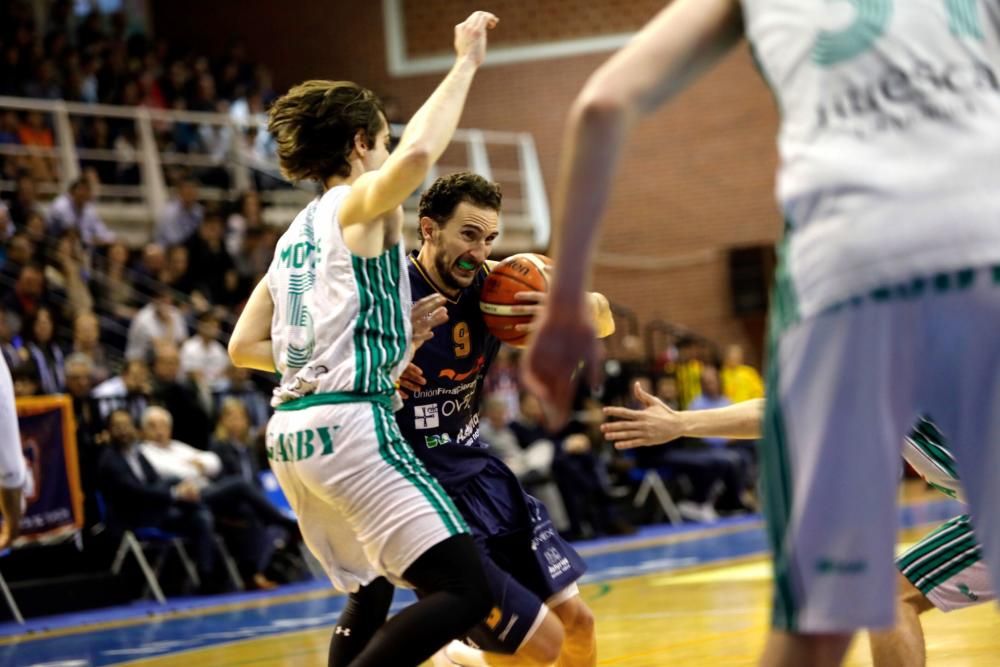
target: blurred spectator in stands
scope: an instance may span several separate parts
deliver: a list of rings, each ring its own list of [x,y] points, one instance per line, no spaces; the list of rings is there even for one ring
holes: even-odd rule
[[[32,316],[25,319],[23,327],[23,334],[28,355],[37,370],[41,394],[57,394],[63,391],[65,384],[63,372],[65,356],[61,348],[55,341],[55,323],[52,311],[47,307],[42,306],[38,308]]]
[[[72,183],[68,191],[55,198],[49,210],[49,229],[51,233],[58,235],[69,229],[76,229],[81,241],[88,251],[97,246],[109,244],[115,240],[115,235],[108,228],[100,217],[93,201],[93,186],[86,177],[81,177]]]
[[[135,421],[139,421],[146,407],[151,403],[152,386],[149,368],[146,362],[142,359],[126,360],[119,375],[112,377],[94,388],[92,395],[97,402],[101,418],[106,420],[112,411],[118,409],[125,409]]]
[[[62,90],[56,77],[55,66],[51,60],[47,59],[36,64],[31,80],[24,85],[24,96],[32,98],[55,100],[63,99]],[[57,55],[52,51],[46,51],[51,55]]]
[[[39,308],[51,306],[51,297],[46,288],[43,265],[34,262],[29,262],[21,267],[13,289],[7,292],[3,301],[4,308],[17,315],[21,322],[35,314]]]
[[[737,344],[732,344],[727,349],[725,358],[720,377],[722,389],[725,395],[733,403],[764,397],[764,383],[758,371],[754,368],[744,363],[743,348]]]
[[[226,378],[226,373],[230,365],[229,357],[225,347],[218,340],[221,331],[218,316],[211,310],[198,314],[196,333],[182,344],[180,351],[181,372],[197,387],[203,406],[213,407],[212,400],[213,392]]]
[[[44,261],[48,253],[47,252],[51,237],[47,233],[47,226],[43,214],[36,212],[32,212],[28,216],[22,228],[24,232],[32,242],[36,250],[34,257],[37,261]]]
[[[80,468],[80,478],[84,495],[84,511],[85,525],[90,526],[99,521],[99,512],[95,497],[98,484],[98,463],[101,450],[97,439],[103,428],[103,424],[96,400],[91,396],[94,369],[89,356],[75,352],[66,358],[64,368],[66,391],[72,398],[76,429],[77,450]]]
[[[183,244],[196,232],[204,217],[204,208],[197,202],[198,190],[198,183],[187,176],[178,184],[175,194],[168,202],[157,223],[155,234],[156,242],[168,245]]]
[[[0,309],[0,350],[9,369],[13,369],[26,359],[26,353],[20,345],[21,341],[19,334],[19,323],[16,317],[10,314],[4,309]]]
[[[699,410],[719,408],[731,405],[732,401],[723,394],[717,367],[705,364],[700,369],[700,379],[701,393],[688,404],[688,410]],[[729,440],[725,438],[703,438],[702,441],[712,446],[724,446]]]
[[[217,386],[213,403],[217,413],[221,408],[221,404],[228,398],[238,399],[244,406],[250,419],[252,427],[257,430],[264,428],[272,413],[269,394],[265,394],[254,382],[250,370],[230,365],[227,370],[226,378]]]
[[[128,330],[125,356],[129,359],[148,359],[155,341],[165,340],[179,346],[188,336],[187,326],[182,314],[175,304],[172,292],[168,287],[159,285],[154,287],[155,291],[149,303],[141,308],[134,317]]]
[[[84,127],[80,141],[82,149],[102,151],[106,153],[113,151],[113,141],[111,129],[108,121],[101,117],[93,117]],[[86,158],[80,160],[81,167],[93,171],[100,183],[116,183],[116,167],[114,162],[103,155],[99,158]]]
[[[0,243],[5,243],[12,237],[16,230],[9,213],[9,209],[6,203],[0,200]]]
[[[195,288],[190,262],[190,255],[188,247],[183,245],[176,245],[168,248],[166,255],[166,269],[161,275],[161,281],[175,292],[192,296]],[[206,309],[203,307],[195,307],[198,311]]]
[[[154,281],[159,282],[163,282],[163,275],[166,268],[166,252],[163,246],[157,243],[148,243],[143,247],[137,266],[136,264],[135,271],[143,282],[148,283]]]
[[[11,370],[15,396],[19,398],[38,396],[40,395],[40,383],[37,369],[31,360],[22,362]]]
[[[72,356],[82,356],[89,360],[91,366],[90,375],[92,382],[96,384],[102,383],[112,375],[105,346],[101,345],[99,319],[93,311],[85,311],[78,314],[73,323]]]
[[[140,450],[138,436],[133,420],[127,411],[115,410],[109,417],[110,446],[106,448],[99,463],[100,485],[107,501],[108,524],[112,531],[150,526],[181,534],[191,541],[198,571],[204,585],[211,581],[215,570],[214,519],[210,510],[201,500],[200,488],[193,481],[171,482],[160,477]]]
[[[17,227],[23,227],[31,214],[43,215],[43,209],[37,198],[37,190],[34,178],[28,174],[23,174],[18,177],[14,194],[8,206],[11,217]]]
[[[230,294],[238,288],[238,278],[233,259],[225,249],[224,240],[225,229],[221,215],[210,211],[198,227],[197,234],[188,241],[190,273],[196,289],[212,304],[233,305],[234,301],[230,298]]]
[[[262,92],[258,86],[254,85],[248,88],[245,96],[233,102],[229,111],[230,116],[239,128],[246,130],[252,128],[254,131],[252,149],[254,157],[259,161],[264,162],[268,161],[274,156],[274,141],[267,129],[267,114]]]
[[[242,257],[246,235],[250,230],[261,230],[264,226],[261,203],[259,195],[256,191],[250,190],[242,193],[236,201],[234,209],[226,219],[225,240],[225,247],[230,256],[241,265],[241,273],[250,276],[250,272],[243,272],[242,265],[248,261]]]
[[[122,125],[113,142],[113,149],[115,156],[113,182],[122,185],[139,185],[141,181],[141,173],[139,163],[139,154],[134,124],[130,122]]]
[[[230,545],[236,547],[234,555],[243,573],[260,587],[274,587],[261,573],[266,565],[263,561],[264,543],[263,525],[272,524],[294,531],[296,522],[282,514],[267,500],[254,481],[245,479],[243,475],[224,475],[220,456],[216,452],[198,449],[173,438],[173,419],[165,409],[154,406],[148,408],[143,418],[144,441],[140,449],[161,478],[189,481],[197,485],[202,500],[211,507],[221,527],[226,518],[239,520],[242,526],[253,534],[252,539],[226,540]]]
[[[44,182],[52,182],[58,180],[55,159],[51,152],[55,145],[53,132],[46,123],[44,115],[38,111],[28,111],[25,119],[19,127],[19,137],[21,145],[30,148],[28,164],[32,175],[36,180]]]
[[[678,357],[674,372],[677,380],[678,398],[681,408],[686,408],[690,403],[701,391],[700,375],[702,364],[698,357],[699,344],[692,336],[684,336],[677,341],[677,347]]]
[[[8,241],[6,245],[4,262],[0,270],[0,279],[3,283],[3,287],[6,289],[17,280],[22,268],[33,260],[36,253],[35,245],[25,232],[16,232]]]
[[[88,258],[75,230],[70,229],[59,236],[50,247],[45,268],[46,283],[50,289],[65,294],[67,300],[60,315],[62,320],[73,320],[78,313],[91,311],[95,303],[88,284],[90,275]]]
[[[20,144],[19,128],[20,122],[16,112],[8,109],[0,112],[0,145],[6,144],[9,145],[16,145]]]
[[[210,415],[211,406],[206,407],[195,385],[180,374],[180,355],[176,345],[168,341],[159,341],[154,345],[152,370],[153,378],[153,394],[154,401],[165,408],[170,414],[178,419],[175,430],[177,438],[200,449],[207,447],[212,426]]]
[[[94,291],[99,311],[108,315],[123,327],[129,327],[139,311],[135,306],[138,299],[134,280],[128,268],[129,250],[122,242],[116,242],[108,246],[102,269],[95,277]]]
[[[257,440],[244,403],[239,398],[229,397],[221,402],[218,421],[211,444],[211,451],[217,454],[222,464],[222,475],[238,477],[255,486],[259,486],[258,476],[261,470],[261,453],[255,446]]]
[[[520,394],[516,353],[516,349],[503,344],[498,351],[495,359],[484,381],[484,392],[487,396],[496,397],[504,402],[507,422],[516,420],[519,416]]]

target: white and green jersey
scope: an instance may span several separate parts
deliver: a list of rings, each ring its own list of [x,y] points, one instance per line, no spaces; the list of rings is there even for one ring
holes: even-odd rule
[[[746,32],[761,71],[773,89],[781,112],[777,196],[787,222],[783,269],[793,288],[799,317],[806,317],[859,297],[908,297],[945,285],[937,276],[1000,262],[1000,48],[1000,4],[994,0],[742,0]]]
[[[926,482],[946,495],[964,502],[963,494],[954,457],[948,448],[944,437],[933,422],[926,418],[921,418],[904,440],[903,457]]]
[[[266,278],[274,306],[271,328],[273,352],[282,383],[274,392],[273,406],[314,394],[394,395],[394,384],[411,355],[410,290],[402,241],[373,259],[354,256],[344,242],[337,214],[338,208],[350,190],[349,185],[332,188],[300,212],[279,241]]]

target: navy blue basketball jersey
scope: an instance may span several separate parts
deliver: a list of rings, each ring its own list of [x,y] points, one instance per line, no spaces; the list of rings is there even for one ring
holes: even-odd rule
[[[488,446],[480,440],[479,411],[483,379],[499,348],[501,342],[488,332],[479,307],[481,289],[488,273],[485,265],[470,285],[461,291],[457,298],[447,300],[448,322],[435,328],[433,337],[418,349],[412,361],[421,369],[427,382],[420,391],[411,395],[395,415],[401,432],[428,470],[446,487],[459,485],[482,470],[490,456]],[[410,255],[408,268],[413,301],[439,291],[419,264],[415,252]]]

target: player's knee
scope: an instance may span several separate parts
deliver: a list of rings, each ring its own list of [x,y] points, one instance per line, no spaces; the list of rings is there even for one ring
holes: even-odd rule
[[[585,603],[577,596],[556,608],[557,612],[564,627],[567,640],[573,642],[588,640],[593,637],[595,630],[595,619],[593,613]]]
[[[528,641],[523,644],[516,654],[521,663],[532,667],[551,665],[557,661],[562,651],[565,635],[563,624],[554,613],[548,612],[542,622]]]

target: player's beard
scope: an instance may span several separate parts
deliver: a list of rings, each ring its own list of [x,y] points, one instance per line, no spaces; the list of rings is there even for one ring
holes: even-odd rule
[[[449,262],[445,252],[441,251],[435,254],[434,259],[435,268],[443,284],[446,289],[460,291],[469,285],[458,281],[454,275],[453,270],[461,258],[457,259],[453,262]]]

